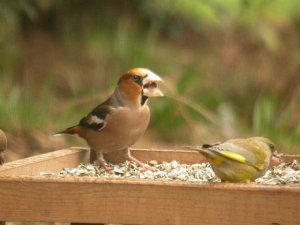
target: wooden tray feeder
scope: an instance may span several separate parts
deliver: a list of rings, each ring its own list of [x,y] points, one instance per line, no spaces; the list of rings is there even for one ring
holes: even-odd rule
[[[40,176],[40,172],[58,172],[66,167],[77,167],[80,163],[89,161],[90,151],[83,148],[71,148],[40,155],[4,164],[0,169],[0,221],[37,221],[60,222],[88,223],[130,224],[165,225],[247,225],[285,225],[289,224],[294,225],[300,224],[300,185],[267,185],[220,183],[196,183],[176,181],[155,181],[132,179],[110,179],[91,177],[54,177]],[[145,162],[154,159],[160,162],[174,160],[188,164],[204,162],[204,158],[199,154],[191,151],[169,150],[132,150],[132,155]],[[300,156],[288,156],[285,160],[300,159]]]

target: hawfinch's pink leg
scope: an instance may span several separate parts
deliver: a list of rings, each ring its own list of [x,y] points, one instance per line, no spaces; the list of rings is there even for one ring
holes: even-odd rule
[[[150,166],[144,164],[135,158],[131,156],[129,149],[125,150],[125,157],[129,160],[135,163],[143,169],[146,170],[156,171],[156,169]]]
[[[100,165],[104,168],[106,172],[111,173],[111,168],[108,167],[103,156],[103,153],[101,152],[97,152],[97,160]]]

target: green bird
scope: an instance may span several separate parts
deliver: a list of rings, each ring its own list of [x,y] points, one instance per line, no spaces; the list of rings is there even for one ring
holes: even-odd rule
[[[223,181],[234,182],[242,182],[247,183],[254,180],[259,177],[263,176],[268,168],[269,167],[273,152],[275,151],[275,146],[273,142],[269,139],[264,137],[252,137],[245,139],[231,139],[226,141],[222,143],[211,144],[205,144],[201,146],[188,146],[187,148],[198,151],[204,155],[212,166],[212,168],[217,176]]]
[[[7,146],[7,139],[5,134],[0,128],[0,164],[1,166],[4,162],[4,151],[6,150]]]

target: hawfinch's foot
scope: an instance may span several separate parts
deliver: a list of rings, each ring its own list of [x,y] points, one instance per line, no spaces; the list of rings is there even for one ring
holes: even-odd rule
[[[106,172],[111,173],[112,172],[111,168],[109,168],[104,160],[100,159],[98,159],[98,163],[104,168]]]
[[[144,170],[147,170],[156,171],[156,169],[150,166],[144,164],[130,155],[129,156],[128,154],[127,159],[135,163]]]

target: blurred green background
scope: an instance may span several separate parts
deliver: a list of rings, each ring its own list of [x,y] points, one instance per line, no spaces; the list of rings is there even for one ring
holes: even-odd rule
[[[292,0],[133,0],[129,1],[63,0],[0,0],[0,127],[8,134],[10,150],[7,157],[11,160],[72,145],[85,144],[78,138],[53,138],[51,134],[64,128],[73,125],[96,105],[107,98],[112,91],[120,75],[134,67],[146,67],[158,74],[165,80],[164,90],[166,97],[149,101],[153,112],[151,124],[146,134],[136,146],[141,147],[177,148],[182,145],[208,143],[235,137],[261,135],[272,138],[282,152],[293,153],[300,153],[300,0]]]

